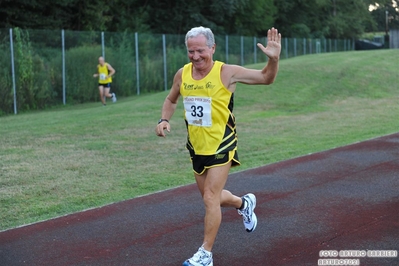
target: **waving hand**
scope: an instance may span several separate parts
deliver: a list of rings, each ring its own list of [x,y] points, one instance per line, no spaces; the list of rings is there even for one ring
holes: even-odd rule
[[[268,30],[267,35],[267,46],[265,47],[260,43],[256,44],[263,52],[265,54],[271,59],[277,59],[278,61],[281,50],[281,34],[277,32],[279,31],[277,29],[273,28]]]

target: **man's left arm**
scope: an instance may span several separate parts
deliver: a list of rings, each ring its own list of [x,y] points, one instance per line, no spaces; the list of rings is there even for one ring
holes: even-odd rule
[[[108,76],[109,77],[110,77],[115,74],[116,71],[115,70],[111,65],[107,63],[107,67],[109,71]]]
[[[268,58],[267,64],[261,71],[267,82],[269,84],[273,83],[277,75],[279,64],[279,59],[281,51],[281,35],[277,29],[273,28],[268,31],[267,40],[268,38],[267,46],[265,47],[260,43],[256,44]]]
[[[235,83],[237,82],[247,84],[272,84],[276,78],[279,67],[279,60],[281,49],[281,34],[274,28],[268,30],[267,40],[268,40],[266,47],[259,43],[257,45],[268,58],[267,64],[265,66],[262,70],[249,69],[241,66],[233,65],[226,66],[228,75],[231,75],[230,83]]]

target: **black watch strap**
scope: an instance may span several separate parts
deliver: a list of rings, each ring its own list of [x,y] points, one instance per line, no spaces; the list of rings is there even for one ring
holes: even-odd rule
[[[168,122],[168,123],[170,122],[166,119],[161,119],[158,121],[158,125],[159,124],[164,121]]]

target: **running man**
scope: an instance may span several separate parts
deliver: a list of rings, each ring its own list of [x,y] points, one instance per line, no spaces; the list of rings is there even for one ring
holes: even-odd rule
[[[195,179],[205,205],[204,234],[202,245],[192,257],[183,262],[183,266],[213,266],[212,250],[222,219],[221,207],[229,207],[236,208],[242,217],[245,229],[249,232],[254,231],[257,225],[257,218],[254,212],[256,204],[256,196],[251,193],[239,197],[224,189],[230,168],[240,164],[237,152],[237,139],[235,121],[233,113],[233,97],[237,83],[252,84],[263,84],[268,85],[273,83],[277,75],[279,64],[279,57],[281,50],[281,35],[275,27],[267,31],[267,47],[259,43],[257,45],[268,58],[266,66],[261,70],[248,69],[237,65],[232,65],[213,60],[216,46],[213,33],[209,28],[197,27],[191,29],[186,35],[185,42],[190,62],[180,69],[175,74],[172,87],[163,104],[161,117],[155,130],[158,137],[166,137],[165,132],[170,132],[171,128],[169,121],[174,113],[180,96],[183,98],[184,110],[184,116],[188,134],[186,146],[190,153]]]
[[[98,85],[100,98],[103,105],[104,106],[106,106],[106,97],[108,98],[112,98],[113,103],[114,102],[118,101],[117,100],[115,93],[110,94],[110,90],[112,81],[112,77],[115,73],[115,71],[113,67],[108,63],[106,63],[103,57],[99,57],[99,60],[98,58],[99,63],[97,66],[97,73],[94,74],[93,77],[98,77]]]

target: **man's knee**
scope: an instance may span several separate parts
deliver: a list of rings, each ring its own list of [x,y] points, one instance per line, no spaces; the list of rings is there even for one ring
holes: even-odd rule
[[[203,193],[203,201],[205,206],[208,207],[213,207],[220,206],[220,193],[214,193],[213,191],[205,189]]]

